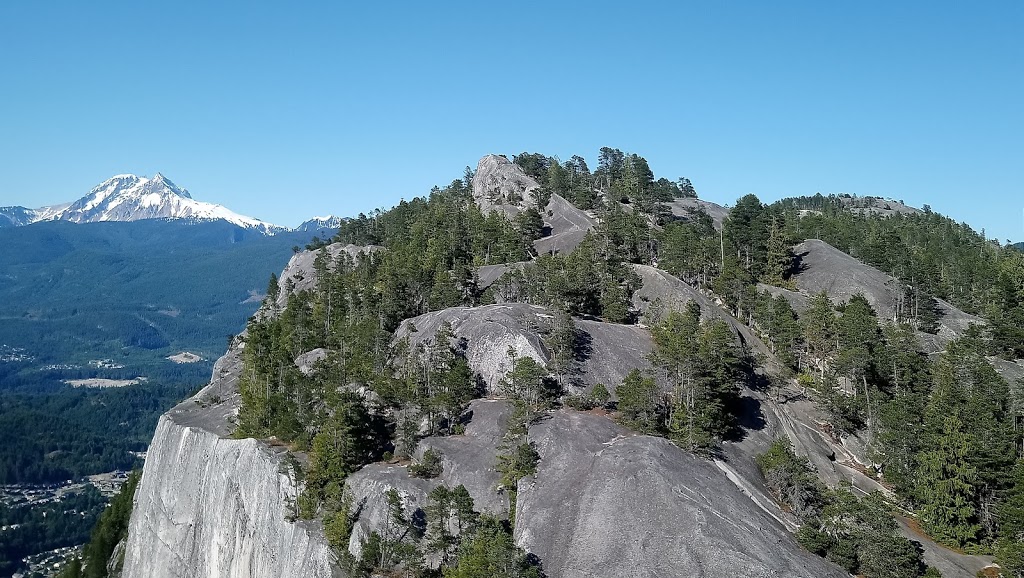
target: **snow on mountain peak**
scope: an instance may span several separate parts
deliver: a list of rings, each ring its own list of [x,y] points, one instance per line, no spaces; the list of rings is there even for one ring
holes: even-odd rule
[[[340,228],[346,219],[332,215],[325,216],[316,216],[298,226],[295,230],[304,232],[319,231],[327,229],[336,229]]]
[[[132,221],[159,218],[206,220],[224,220],[244,228],[256,229],[266,234],[272,234],[285,229],[271,224],[235,213],[220,205],[194,200],[187,190],[179,187],[161,173],[157,173],[151,178],[129,174],[115,175],[92,189],[88,195],[73,203],[65,209],[49,218],[80,223],[102,221]]]

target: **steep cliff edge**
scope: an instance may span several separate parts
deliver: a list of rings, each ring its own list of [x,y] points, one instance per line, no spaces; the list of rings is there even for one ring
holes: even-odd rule
[[[124,578],[272,578],[292,576],[330,578],[333,557],[319,528],[312,524],[288,522],[285,518],[296,488],[280,468],[281,454],[258,440],[226,438],[238,406],[237,381],[241,366],[242,341],[238,343],[216,364],[211,383],[194,397],[178,405],[160,418],[137,493],[125,553]]]

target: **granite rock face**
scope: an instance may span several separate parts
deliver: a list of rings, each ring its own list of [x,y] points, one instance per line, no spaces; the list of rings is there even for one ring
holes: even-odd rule
[[[319,254],[326,252],[331,265],[341,254],[346,254],[355,261],[360,255],[368,255],[383,249],[383,247],[373,245],[365,246],[359,246],[351,244],[334,243],[325,247],[312,251],[302,251],[292,256],[279,278],[279,285],[281,289],[276,304],[279,309],[283,309],[287,303],[289,292],[285,290],[289,286],[293,287],[293,293],[314,288],[316,283],[316,275],[314,265]]]
[[[136,495],[125,551],[123,578],[263,578],[294,577],[331,578],[333,557],[318,525],[286,521],[290,503],[297,491],[290,478],[282,472],[280,451],[254,439],[227,439],[238,406],[237,381],[240,370],[240,342],[235,347],[216,364],[211,384],[160,418]]]
[[[796,246],[794,252],[798,259],[797,273],[792,277],[802,295],[811,296],[824,291],[834,303],[847,302],[854,294],[861,293],[876,311],[880,323],[895,320],[899,296],[904,289],[900,281],[820,240],[808,239]],[[917,333],[922,349],[927,352],[943,351],[949,342],[963,334],[971,324],[983,324],[983,320],[960,310],[941,299],[936,299],[941,315],[937,334]]]
[[[473,195],[484,214],[497,211],[510,219],[530,208],[539,210],[548,234],[534,242],[534,247],[538,254],[563,253],[571,252],[583,239],[588,231],[594,228],[598,221],[557,194],[553,194],[545,207],[538,207],[534,195],[540,188],[540,184],[524,172],[521,167],[510,161],[506,157],[492,154],[480,159],[472,181]]]
[[[369,465],[350,476],[346,482],[346,487],[353,497],[358,514],[348,548],[356,557],[360,554],[363,541],[374,531],[384,526],[387,514],[384,493],[394,488],[401,497],[406,515],[413,520],[419,519],[426,507],[430,490],[442,484],[450,488],[463,484],[473,499],[476,510],[504,518],[508,508],[508,498],[497,493],[500,477],[496,469],[498,448],[504,435],[511,407],[507,402],[499,400],[475,400],[469,405],[472,418],[464,434],[441,437],[430,437],[421,441],[417,454],[421,456],[428,448],[442,453],[443,469],[439,477],[428,479],[415,478],[409,475],[407,466],[378,463]]]
[[[533,246],[539,255],[563,253],[569,253],[579,245],[585,237],[587,233],[597,225],[597,220],[585,212],[577,208],[558,194],[552,194],[551,198],[542,215],[544,222],[549,234],[535,241]]]
[[[706,212],[712,219],[715,229],[721,229],[723,221],[729,215],[729,209],[715,203],[696,198],[680,198],[667,203],[670,212],[676,217],[688,220],[693,219],[696,214],[700,211]]]
[[[456,339],[465,340],[466,356],[473,371],[480,374],[486,392],[498,393],[500,381],[511,368],[509,349],[514,350],[516,357],[529,356],[545,367],[552,357],[544,343],[544,336],[549,332],[555,318],[552,312],[543,307],[518,303],[507,303],[475,307],[456,307],[426,314],[404,321],[396,333],[396,341],[408,337],[411,347],[431,341],[443,322],[450,322]],[[565,376],[566,386],[584,389],[598,383],[605,384],[611,392],[633,368],[654,371],[647,357],[652,348],[651,335],[642,327],[579,319],[575,321],[580,341],[575,370]]]
[[[501,304],[478,307],[455,307],[422,315],[403,321],[395,335],[396,341],[407,337],[412,347],[432,341],[436,333],[446,321],[451,325],[456,339],[465,340],[467,359],[474,372],[480,374],[488,391],[497,391],[499,382],[511,368],[511,361],[508,353],[511,348],[516,357],[530,357],[542,365],[546,365],[550,357],[539,335],[530,328],[543,326],[552,317],[544,307],[521,304]]]
[[[537,207],[532,193],[540,188],[539,183],[523,171],[520,167],[503,156],[491,154],[480,158],[472,180],[473,195],[484,214],[498,210],[510,219],[529,207]]]
[[[798,547],[786,530],[785,517],[770,499],[753,487],[753,496],[738,488],[746,481],[729,479],[728,469],[690,455],[664,439],[635,435],[602,415],[572,411],[550,412],[531,428],[529,436],[542,456],[536,474],[519,481],[515,531],[516,543],[542,560],[546,575],[553,577],[628,576],[680,576],[842,577],[846,573]],[[440,477],[429,480],[412,478],[404,465],[372,464],[351,475],[346,483],[359,512],[348,549],[358,556],[364,539],[384,525],[387,509],[382,495],[390,489],[397,490],[407,516],[416,520],[426,507],[430,491],[438,485],[466,485],[478,510],[504,517],[509,498],[497,492],[499,480],[495,464],[510,407],[505,401],[477,400],[471,404],[472,419],[464,435],[423,439],[418,452],[430,447],[443,453],[444,469]]]
[[[518,545],[539,556],[549,577],[580,578],[595,576],[649,577],[672,576],[710,577],[715,576],[786,577],[798,578],[847,577],[846,573],[799,547],[778,521],[763,512],[712,464],[684,452],[665,439],[635,435],[601,416],[573,411],[556,412],[531,428],[530,435],[541,457],[536,476],[519,481],[515,534]]]

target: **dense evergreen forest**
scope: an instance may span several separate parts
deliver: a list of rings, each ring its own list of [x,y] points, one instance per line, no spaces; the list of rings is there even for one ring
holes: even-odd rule
[[[0,391],[36,392],[48,388],[48,365],[68,370],[70,380],[89,368],[88,361],[111,359],[143,376],[154,365],[167,364],[166,357],[186,349],[212,360],[221,354],[228,336],[238,332],[259,305],[259,297],[254,297],[271,271],[279,271],[291,256],[293,247],[307,244],[313,233],[288,233],[267,237],[225,222],[189,223],[171,220],[148,220],[133,222],[76,223],[48,222],[0,230],[0,320]],[[10,360],[9,349],[22,354]]]
[[[513,160],[540,183],[535,207],[555,193],[594,213],[600,223],[571,254],[536,255],[531,242],[543,235],[543,215],[531,207],[509,219],[496,212],[483,215],[471,193],[472,172],[429,195],[346,222],[335,241],[386,248],[357,257],[317,258],[315,289],[296,293],[271,278],[263,311],[248,324],[237,436],[278,437],[309,456],[307,467],[294,464],[292,474],[305,485],[293,515],[320,519],[343,564],[357,576],[403,568],[411,575],[431,575],[423,556],[439,556],[444,576],[534,576],[540,571],[511,541],[516,481],[533,472],[540,457],[524,435],[544,410],[563,404],[584,409],[604,405],[625,426],[666,438],[699,455],[715,455],[737,427],[734,404],[742,387],[760,387],[754,370],[765,360],[738,346],[727,324],[703,318],[696,304],[668,314],[650,328],[655,348],[650,360],[670,386],[662,390],[653,375],[636,370],[614,387],[575,393],[563,388],[563,373],[571,365],[578,318],[635,324],[632,296],[641,282],[627,264],[656,264],[711,297],[763,338],[778,363],[770,380],[804,392],[824,408],[836,437],[856,435],[870,446],[876,475],[894,492],[895,500],[824,487],[807,464],[781,439],[758,461],[770,489],[802,522],[799,543],[854,573],[868,577],[937,575],[922,562],[921,551],[899,533],[894,513],[913,512],[930,537],[955,549],[994,554],[1010,577],[1024,574],[1024,462],[1019,461],[1020,383],[1009,383],[993,369],[989,356],[1020,357],[1024,351],[1024,255],[934,212],[885,215],[851,210],[840,197],[794,198],[767,205],[751,194],[737,200],[719,231],[705,212],[675,218],[665,203],[697,194],[689,180],[656,179],[644,158],[605,147],[593,173],[580,156],[566,161],[527,152]],[[463,488],[440,488],[431,498],[425,527],[414,527],[392,495],[388,527],[370,537],[357,561],[346,553],[354,511],[343,480],[364,464],[383,459],[410,459],[425,422],[428,435],[459,435],[468,401],[482,394],[461,344],[447,326],[419,347],[392,337],[402,320],[455,305],[473,306],[511,299],[545,306],[558,315],[542,333],[555,360],[546,368],[527,358],[513,359],[499,390],[516,406],[498,462],[511,505],[507,522],[478,515]],[[824,294],[812,296],[799,316],[786,299],[758,289],[760,283],[790,289],[801,262],[791,247],[806,238],[819,238],[898,278],[896,319],[881,319],[863,295],[835,304]],[[918,352],[918,332],[935,332],[941,313],[935,299],[943,299],[985,319],[933,358]],[[480,290],[476,266],[525,261],[488,289]],[[331,352],[308,377],[292,363],[299,354],[322,347]],[[436,476],[437,456],[426,456],[410,470],[416,475]],[[367,386],[379,401],[371,402],[356,388],[336,384]],[[288,292],[285,308],[274,305],[281,291]],[[453,518],[464,532],[449,533]]]
[[[147,449],[159,415],[196,389],[196,384],[201,378],[197,377],[190,383],[170,385],[149,383],[121,388],[97,389],[72,389],[66,386],[58,393],[33,395],[25,394],[0,395],[0,434],[6,442],[0,447],[0,484],[34,483],[55,483],[77,479],[83,476],[116,470],[128,470],[141,461],[130,452],[142,452]]]

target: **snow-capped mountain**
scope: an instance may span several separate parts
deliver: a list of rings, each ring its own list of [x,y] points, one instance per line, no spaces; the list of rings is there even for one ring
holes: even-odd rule
[[[152,179],[129,174],[115,176],[97,186],[86,196],[73,203],[55,218],[78,223],[104,221],[133,221],[145,219],[162,218],[205,220],[224,220],[244,228],[257,229],[267,234],[272,234],[284,228],[235,213],[220,205],[194,200],[186,189],[180,188],[158,172]]]
[[[315,232],[327,230],[334,230],[339,229],[346,218],[329,215],[327,216],[317,216],[300,224],[295,230],[302,232]]]
[[[36,215],[36,210],[18,206],[11,206],[9,207],[0,207],[0,228],[5,227],[20,226],[34,222]]]
[[[224,220],[243,228],[257,230],[269,236],[288,229],[235,213],[220,205],[194,200],[186,189],[181,188],[158,172],[154,177],[150,178],[129,174],[117,175],[94,187],[89,194],[71,204],[48,207],[33,210],[20,207],[10,207],[0,208],[0,226],[18,226],[45,220],[61,220],[79,223],[106,221],[132,221],[161,218],[197,220],[201,221]]]
[[[25,207],[17,206],[0,207],[0,228],[21,226],[33,223],[38,221],[51,219],[62,211],[69,207],[70,203],[43,207],[36,209],[30,209]]]

